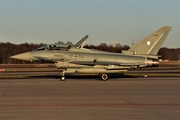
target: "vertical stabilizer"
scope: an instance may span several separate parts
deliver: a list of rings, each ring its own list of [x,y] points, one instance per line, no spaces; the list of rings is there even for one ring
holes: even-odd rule
[[[149,36],[147,37],[143,40],[131,47],[128,51],[133,51],[133,53],[138,54],[142,54],[157,55],[158,52],[163,43],[167,36],[169,32],[170,30],[171,32],[171,27],[169,26],[165,26],[161,28]]]

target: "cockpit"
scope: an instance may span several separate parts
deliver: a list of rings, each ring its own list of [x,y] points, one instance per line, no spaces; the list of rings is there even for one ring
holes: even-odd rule
[[[55,50],[68,51],[69,50],[71,46],[66,44],[45,44],[45,45],[34,50],[36,51],[49,50]]]

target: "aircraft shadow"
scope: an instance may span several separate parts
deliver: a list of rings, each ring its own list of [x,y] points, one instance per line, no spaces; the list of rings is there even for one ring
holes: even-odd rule
[[[74,74],[76,75],[68,75],[64,76],[67,78],[65,79],[71,79],[86,80],[84,79],[89,80],[93,80],[91,79],[97,80],[101,80],[102,81],[100,76],[98,75],[87,75],[89,74],[82,75],[78,75]],[[120,74],[111,74],[107,75],[109,76],[109,79],[113,79],[126,78],[137,78],[135,77],[130,75],[126,75],[122,73],[118,73]],[[40,78],[38,79],[46,78],[50,78],[61,79],[61,76],[59,75],[43,75],[39,76],[29,76],[29,78]]]

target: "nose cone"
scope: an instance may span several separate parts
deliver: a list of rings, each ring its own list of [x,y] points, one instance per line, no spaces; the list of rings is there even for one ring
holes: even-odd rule
[[[30,59],[30,52],[27,52],[19,54],[12,56],[10,57],[12,58],[21,60],[25,60],[29,61]]]

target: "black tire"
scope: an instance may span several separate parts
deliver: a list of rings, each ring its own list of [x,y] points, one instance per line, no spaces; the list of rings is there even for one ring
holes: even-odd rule
[[[101,78],[103,81],[107,81],[108,79],[108,75],[107,74],[103,74],[102,73]]]

